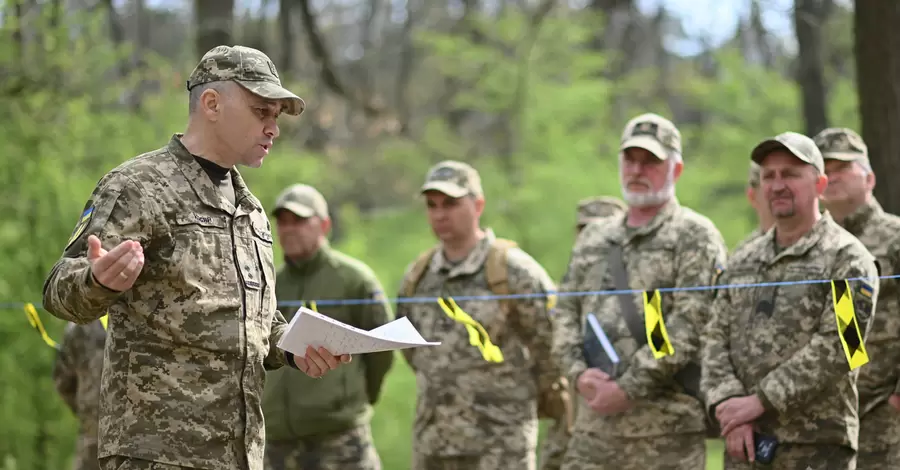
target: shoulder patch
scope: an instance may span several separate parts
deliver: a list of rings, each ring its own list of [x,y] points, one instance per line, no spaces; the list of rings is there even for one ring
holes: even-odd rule
[[[861,280],[862,281],[858,281],[858,285],[857,292],[862,296],[870,300],[871,300],[873,293],[873,289],[871,285],[866,282]]]
[[[92,218],[94,211],[93,205],[91,205],[86,209],[84,210],[79,219],[66,245],[67,250],[83,233],[89,224]]]
[[[383,302],[387,299],[386,298],[383,291],[381,290],[374,290],[369,293],[371,294],[370,295],[371,299],[377,302]]]

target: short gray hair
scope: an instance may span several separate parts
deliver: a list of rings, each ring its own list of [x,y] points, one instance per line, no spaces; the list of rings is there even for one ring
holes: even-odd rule
[[[210,82],[194,86],[189,92],[189,114],[193,114],[199,104],[200,98],[203,92],[208,89],[212,89],[221,93],[223,88],[222,83],[220,82]]]

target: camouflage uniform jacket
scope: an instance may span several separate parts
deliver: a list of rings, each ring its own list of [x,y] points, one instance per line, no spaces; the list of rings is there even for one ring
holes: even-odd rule
[[[857,449],[859,425],[857,406],[857,371],[851,372],[838,333],[831,288],[828,282],[811,283],[807,281],[870,278],[870,282],[852,281],[850,286],[860,329],[863,333],[870,324],[878,292],[878,276],[874,258],[859,241],[836,224],[827,211],[811,230],[795,243],[777,253],[773,229],[733,255],[720,279],[721,285],[734,286],[719,288],[704,337],[702,389],[711,415],[716,406],[728,398],[757,394],[767,411],[754,423],[760,432],[773,435],[781,442],[800,444],[844,445]],[[771,285],[775,282],[799,282],[792,285]],[[743,288],[742,284],[765,284]]]
[[[61,398],[79,420],[79,451],[86,453],[76,459],[85,468],[98,468],[97,456],[100,389],[106,332],[100,320],[83,325],[71,323],[67,324],[53,371],[54,385]]]
[[[758,238],[764,235],[767,233],[763,231],[758,227],[749,234],[736,245],[730,253],[735,253],[749,243]]]
[[[437,303],[398,303],[397,317],[407,317],[426,339],[442,342],[441,346],[403,350],[404,356],[415,373],[417,382],[417,400],[414,427],[415,451],[420,454],[440,456],[481,455],[493,447],[516,452],[533,450],[537,443],[537,407],[538,391],[535,376],[549,383],[560,375],[550,358],[551,325],[545,296],[513,299],[516,307],[500,337],[491,339],[501,350],[505,360],[500,363],[486,362],[478,348],[470,344],[469,335],[464,325],[449,318]],[[488,229],[485,237],[465,259],[454,265],[444,258],[442,250],[437,250],[417,285],[414,297],[493,296],[485,278],[484,263],[495,235]],[[554,286],[548,274],[534,259],[519,248],[511,248],[508,253],[508,277],[510,294],[540,294],[554,291]],[[503,318],[498,299],[458,300],[458,306],[489,331]]]
[[[878,298],[878,314],[873,317],[871,329],[865,343],[870,361],[860,369],[858,380],[861,419],[867,420],[865,426],[877,431],[879,440],[890,442],[900,442],[900,420],[892,407],[884,406],[891,394],[900,394],[900,291],[897,279],[890,279],[881,283]],[[873,199],[840,222],[842,227],[858,238],[878,261],[881,276],[900,275],[900,217],[885,212],[877,201]]]
[[[703,406],[698,399],[683,392],[672,378],[687,364],[699,361],[700,338],[698,332],[702,330],[712,296],[712,290],[662,292],[661,310],[675,354],[656,360],[645,340],[637,340],[630,335],[617,295],[562,296],[554,313],[555,329],[554,352],[573,384],[587,367],[582,353],[586,314],[593,313],[627,368],[616,382],[636,405],[628,411],[603,417],[580,402],[576,430],[627,437],[659,436],[674,433],[704,432],[705,416]],[[631,288],[638,290],[706,286],[713,283],[719,268],[725,263],[726,249],[721,235],[709,219],[679,204],[674,198],[645,227],[627,228],[624,214],[606,224],[591,223],[585,228],[574,246],[568,268],[560,287],[560,292],[585,292],[615,289],[615,283],[609,272],[607,260],[609,251],[614,245],[621,245]],[[643,311],[643,301],[639,295],[632,295],[639,315]]]
[[[101,384],[100,457],[117,455],[209,470],[263,469],[264,424],[260,401],[267,368],[279,368],[291,359],[274,347],[287,327],[276,307],[272,238],[265,212],[235,169],[231,171],[237,208],[226,199],[175,135],[164,148],[133,158],[108,173],[99,182],[86,206],[85,213],[61,259],[54,265],[44,285],[44,307],[57,317],[78,323],[91,322],[109,311],[105,370]],[[107,250],[127,239],[139,241],[144,249],[145,267],[132,288],[122,294],[107,289],[94,281],[86,255],[88,234],[97,235]]]

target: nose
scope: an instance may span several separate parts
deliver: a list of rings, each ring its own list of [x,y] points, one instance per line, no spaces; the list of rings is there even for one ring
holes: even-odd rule
[[[266,136],[274,140],[276,138],[280,135],[280,129],[277,123],[274,119],[269,120],[264,128],[264,132]]]

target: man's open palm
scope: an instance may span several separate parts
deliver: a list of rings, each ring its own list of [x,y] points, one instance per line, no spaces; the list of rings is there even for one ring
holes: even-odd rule
[[[88,246],[87,257],[91,265],[91,272],[97,282],[111,290],[123,292],[131,288],[139,275],[144,264],[144,254],[140,243],[128,240],[124,241],[110,251],[105,250],[96,236],[90,235],[87,240]]]

